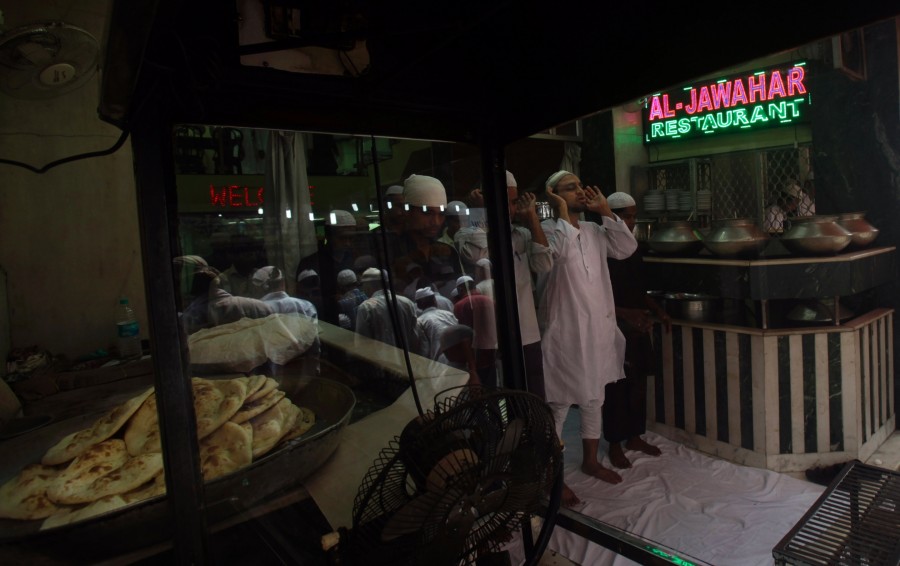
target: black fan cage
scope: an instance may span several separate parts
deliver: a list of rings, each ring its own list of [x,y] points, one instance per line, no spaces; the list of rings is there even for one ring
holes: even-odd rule
[[[369,564],[472,564],[479,556],[496,551],[530,520],[531,515],[540,508],[562,466],[561,448],[550,409],[539,397],[525,392],[468,386],[439,395],[433,412],[413,421],[383,449],[363,480],[354,502],[353,525],[344,548],[351,563],[354,557]]]

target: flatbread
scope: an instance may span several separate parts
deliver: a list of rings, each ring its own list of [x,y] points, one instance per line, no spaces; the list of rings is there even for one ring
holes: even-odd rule
[[[29,520],[42,519],[52,515],[60,510],[58,506],[46,496],[47,487],[59,473],[58,469],[38,464],[34,464],[26,467],[15,477],[0,487],[0,518]]]
[[[264,375],[258,374],[247,377],[247,399],[250,399],[265,383],[268,378]]]
[[[106,475],[122,467],[130,457],[124,442],[119,439],[110,439],[93,446],[79,456],[47,486],[47,496],[56,503],[63,504],[85,503],[98,498],[89,493],[85,496],[91,484]]]
[[[239,378],[223,380],[208,380],[194,377],[192,381],[192,391],[197,427],[196,431],[198,440],[205,438],[233,416],[243,405],[246,395],[248,378]],[[149,397],[133,416],[125,432],[124,438],[129,454],[134,455],[157,452],[161,452],[161,437],[159,428],[156,398],[155,394]]]
[[[262,386],[252,395],[248,395],[244,402],[250,403],[254,402],[267,395],[278,388],[278,382],[274,379],[267,376]]]
[[[207,481],[234,471],[252,463],[252,436],[250,427],[228,421],[224,423],[221,427],[200,442],[200,463],[203,479]]]
[[[120,495],[113,495],[98,499],[90,504],[78,509],[65,509],[58,513],[47,518],[41,526],[40,530],[44,530],[61,526],[86,519],[94,516],[109,512],[127,505],[127,502]]]
[[[152,387],[112,409],[97,420],[92,427],[70,434],[48,450],[43,457],[41,463],[45,465],[58,465],[69,461],[85,452],[88,448],[113,436],[144,403],[153,391]]]
[[[298,407],[300,412],[294,425],[282,439],[282,442],[288,441],[298,437],[305,433],[313,427],[316,421],[315,415],[313,411],[305,407]]]
[[[128,504],[140,502],[166,493],[165,474],[161,471],[157,475],[148,482],[141,486],[135,489],[121,495]]]
[[[161,452],[161,441],[158,423],[157,402],[156,394],[151,394],[144,402],[132,417],[127,426],[123,437],[129,454],[134,456],[144,453]]]
[[[196,415],[198,440],[201,440],[219,428],[226,422],[234,416],[244,403],[247,391],[247,385],[239,379],[221,380],[207,380],[193,377],[193,386],[194,406]]]
[[[296,414],[289,408],[294,406],[289,399],[282,398],[279,402],[263,413],[249,420],[253,428],[252,453],[253,458],[257,458],[265,454],[279,442],[289,429],[286,425],[290,420],[296,420]],[[293,419],[290,418],[293,412]]]
[[[103,497],[122,494],[138,487],[145,483],[161,472],[163,467],[163,461],[161,453],[148,453],[128,458],[121,467],[117,468],[89,483],[84,482],[72,481],[68,485],[64,494],[60,493],[57,500],[69,504],[89,503]]]
[[[284,391],[276,389],[266,396],[259,399],[253,402],[245,403],[230,420],[239,424],[248,421],[267,410],[282,400],[286,395]]]

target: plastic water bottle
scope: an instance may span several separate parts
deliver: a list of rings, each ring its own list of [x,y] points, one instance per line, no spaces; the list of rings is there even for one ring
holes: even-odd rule
[[[140,356],[142,352],[139,323],[132,308],[130,307],[128,299],[123,297],[119,301],[117,308],[116,318],[117,330],[117,345],[119,353],[119,358],[124,359]]]

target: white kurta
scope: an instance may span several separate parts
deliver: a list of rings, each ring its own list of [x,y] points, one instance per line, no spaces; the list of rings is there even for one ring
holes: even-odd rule
[[[511,236],[514,258],[514,265],[519,321],[522,345],[526,345],[538,342],[541,338],[536,312],[533,279],[533,273],[540,274],[549,272],[553,265],[553,260],[550,248],[533,241],[531,233],[527,228],[520,226],[513,226]]]
[[[437,360],[440,354],[441,348],[441,335],[446,328],[458,324],[456,316],[451,312],[433,307],[429,307],[418,316],[417,324],[423,339],[422,352],[430,359]]]
[[[360,335],[377,340],[393,346],[399,346],[399,342],[395,336],[386,297],[384,291],[379,289],[369,298],[359,305],[357,312],[356,332]],[[421,333],[417,326],[417,315],[415,303],[403,295],[395,295],[400,331],[405,334],[407,345],[409,352],[422,355]]]
[[[555,262],[547,276],[541,278],[538,316],[542,331],[542,346],[546,398],[549,402],[587,404],[590,400],[602,400],[606,384],[624,377],[625,338],[617,327],[613,295],[606,258],[625,259],[637,249],[637,242],[624,222],[604,217],[602,226],[592,222],[580,222],[578,230],[567,222],[553,219],[542,222]]]

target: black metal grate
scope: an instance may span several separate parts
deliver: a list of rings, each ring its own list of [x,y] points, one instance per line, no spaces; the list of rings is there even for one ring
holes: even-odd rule
[[[856,462],[847,464],[814,505],[772,551],[777,565],[826,565],[868,566],[900,564],[900,473]]]

